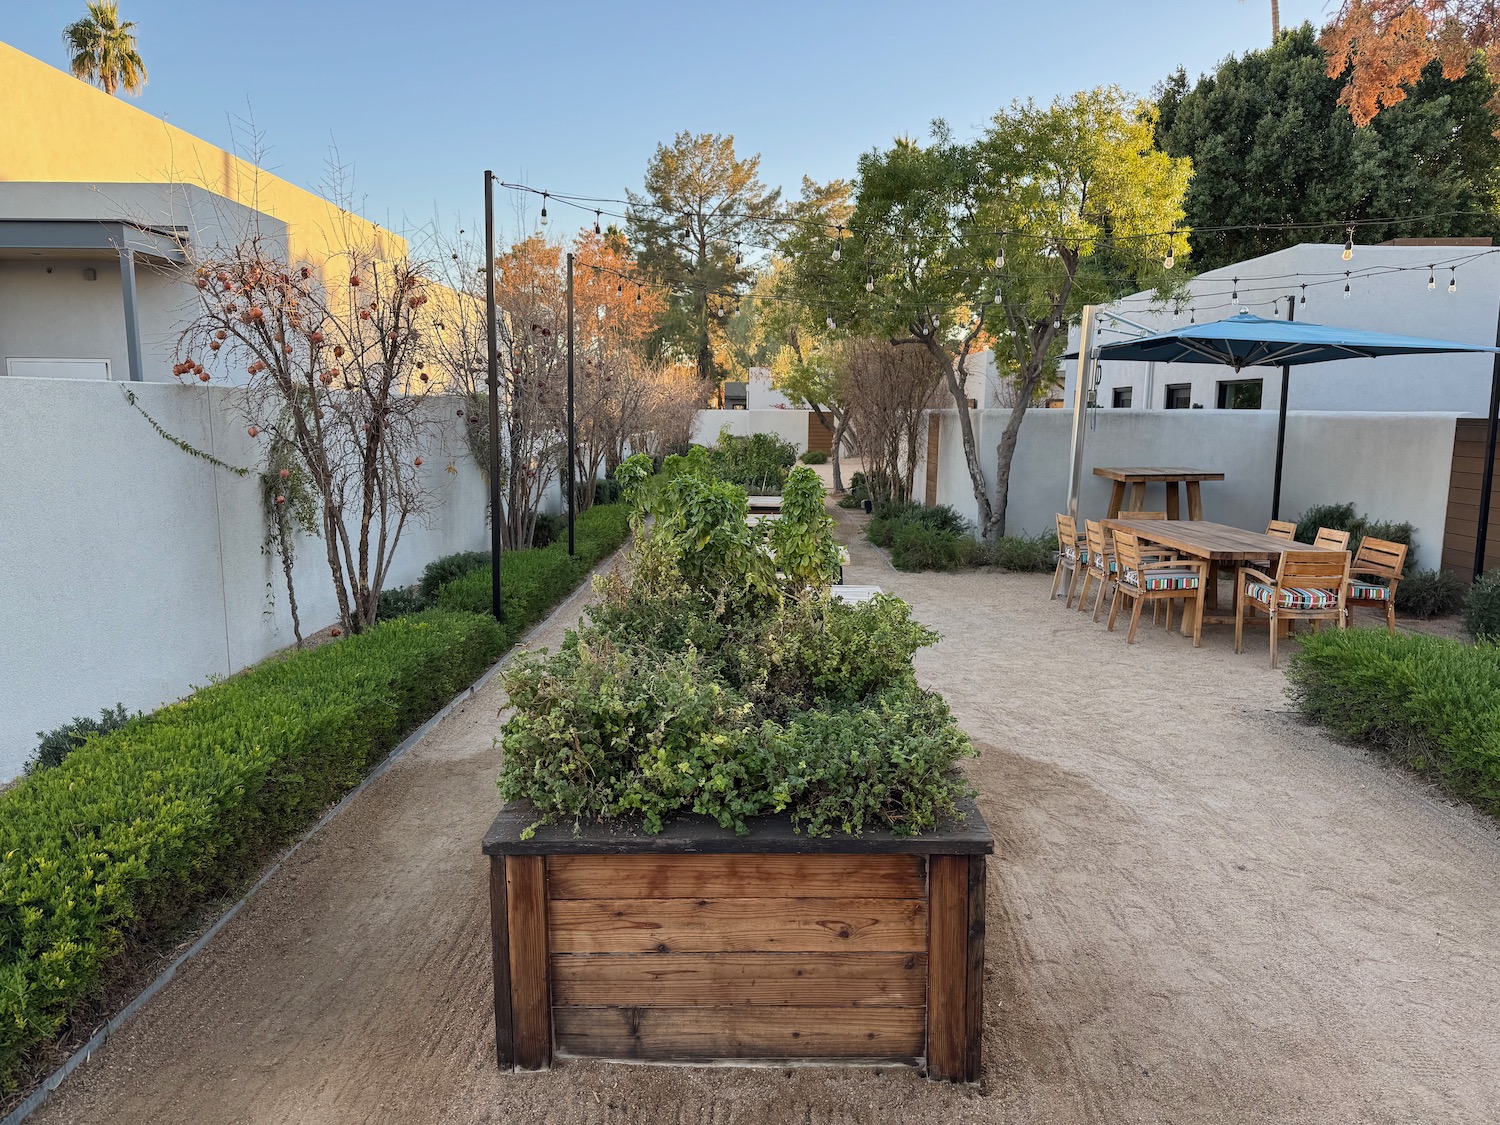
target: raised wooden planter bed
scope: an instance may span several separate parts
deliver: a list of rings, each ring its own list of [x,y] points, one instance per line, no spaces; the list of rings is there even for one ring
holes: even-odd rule
[[[658,835],[596,827],[548,826],[523,842],[519,833],[537,817],[528,806],[504,806],[483,841],[489,857],[497,1055],[501,1067],[544,1068],[556,1055],[651,1061],[883,1061],[925,1066],[929,1078],[978,1081],[982,1035],[985,872],[993,837],[971,803],[964,821],[913,839],[880,832],[820,839],[795,834],[783,819],[752,822],[750,836],[739,836],[699,817],[677,821]]]

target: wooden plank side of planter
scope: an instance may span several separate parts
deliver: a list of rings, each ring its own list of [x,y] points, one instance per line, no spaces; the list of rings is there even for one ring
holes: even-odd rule
[[[857,1058],[910,1061],[922,1055],[925,1033],[923,1009],[903,1007],[696,1006],[692,1007],[559,1007],[554,1011],[558,1050],[589,1057],[667,1061],[703,1061],[729,1059]]]
[[[504,857],[490,857],[490,874],[489,883],[496,1048],[498,1064],[501,1068],[515,1066],[514,1039],[511,1006],[511,987],[506,878]]]
[[[935,855],[929,858],[929,952],[927,1063],[930,1076],[955,1081],[963,1080],[966,1054],[969,944],[969,864],[967,856]]]
[[[548,982],[546,875],[544,858],[535,856],[508,856],[506,860],[506,899],[509,942],[509,960],[515,1065],[524,1069],[540,1069],[549,1065],[551,1056],[551,1015]]]
[[[963,1079],[969,1082],[980,1082],[982,1071],[985,942],[986,938],[986,898],[987,864],[985,855],[968,856],[968,886],[969,902],[966,1019]]]
[[[834,854],[822,855],[550,855],[547,857],[550,899],[713,899],[769,897],[914,899],[926,896],[926,862],[921,855],[856,856]]]
[[[893,953],[795,955],[780,953],[709,953],[670,955],[646,954],[555,955],[551,958],[553,1002],[558,1006],[668,1007],[697,1005],[922,1006],[926,997],[927,960],[926,955]]]
[[[819,952],[924,952],[927,944],[926,904],[922,899],[858,898],[693,898],[637,899],[553,900],[549,910],[549,946],[552,953]]]

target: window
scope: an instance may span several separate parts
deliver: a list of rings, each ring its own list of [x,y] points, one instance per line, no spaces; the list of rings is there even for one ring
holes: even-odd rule
[[[1116,409],[1122,409],[1131,407],[1132,403],[1132,388],[1126,387],[1115,388],[1112,393],[1112,406]]]
[[[1217,385],[1217,408],[1222,409],[1236,409],[1259,410],[1262,404],[1263,379],[1247,379],[1243,380],[1220,381]]]
[[[1191,409],[1192,388],[1191,384],[1177,384],[1165,386],[1165,409]]]

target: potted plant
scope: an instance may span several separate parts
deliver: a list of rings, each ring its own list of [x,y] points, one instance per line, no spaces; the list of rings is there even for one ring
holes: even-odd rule
[[[911,654],[937,638],[895,597],[847,607],[826,594],[839,559],[817,474],[803,467],[789,475],[779,521],[749,526],[744,491],[712,478],[690,459],[669,459],[664,477],[646,484],[641,463],[620,467],[636,512],[637,537],[623,572],[599,580],[600,601],[555,654],[520,657],[505,674],[514,714],[503,731],[502,810],[483,841],[490,859],[497,1046],[501,1066],[545,1067],[556,1054],[659,1061],[877,1059],[924,1065],[933,1078],[977,1081],[981,1032],[985,857],[993,843],[956,763],[974,750],[939,696],[916,685]]]

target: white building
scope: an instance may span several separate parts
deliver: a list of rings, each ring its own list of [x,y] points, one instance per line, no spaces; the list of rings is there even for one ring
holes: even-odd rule
[[[1108,344],[1140,333],[1122,318],[1111,325],[1110,313],[1154,331],[1230,317],[1244,310],[1263,317],[1286,317],[1290,299],[1301,321],[1487,345],[1496,343],[1500,293],[1500,248],[1466,245],[1402,245],[1356,246],[1349,262],[1342,259],[1343,245],[1304,244],[1199,275],[1189,283],[1190,298],[1161,308],[1151,292],[1135,294],[1106,307],[1099,342]],[[1351,360],[1293,367],[1289,387],[1290,410],[1487,413],[1493,357],[1485,355],[1440,355]],[[1255,366],[1238,373],[1219,365],[1101,362],[1096,400],[1100,409],[1278,409],[1281,369]],[[1065,362],[1066,403],[1072,403],[1076,361]],[[1077,350],[1078,328],[1072,330],[1069,351]]]

